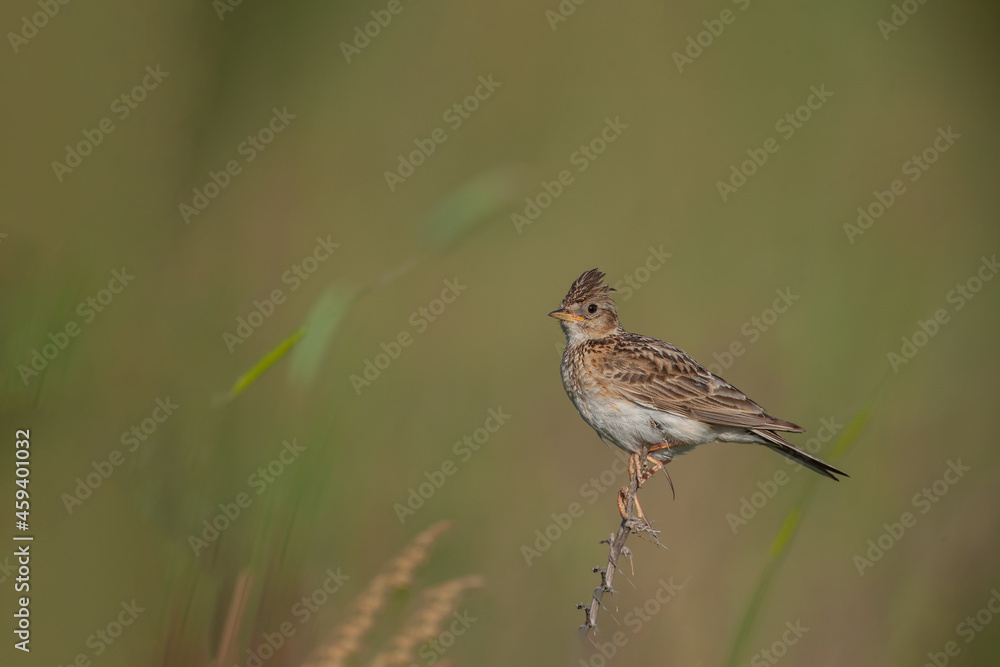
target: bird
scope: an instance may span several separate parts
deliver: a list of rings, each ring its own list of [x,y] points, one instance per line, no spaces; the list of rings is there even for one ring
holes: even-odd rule
[[[761,444],[804,466],[835,481],[848,474],[794,446],[779,433],[802,433],[803,427],[772,416],[740,390],[699,364],[692,356],[671,343],[626,331],[620,323],[612,293],[617,291],[604,283],[605,274],[597,268],[587,271],[574,281],[559,308],[548,315],[559,320],[567,342],[560,365],[564,389],[581,416],[606,443],[611,443],[630,454],[629,477],[639,476],[638,486],[661,469],[670,477],[664,466],[676,457],[711,441]],[[619,493],[618,506],[623,519],[627,519],[626,487]],[[636,516],[645,518],[635,497]]]

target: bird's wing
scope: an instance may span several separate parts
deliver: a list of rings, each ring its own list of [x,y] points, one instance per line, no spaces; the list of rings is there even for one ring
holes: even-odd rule
[[[759,429],[799,432],[805,430],[793,423],[771,417],[761,407],[732,385],[707,370],[684,351],[664,341],[629,334],[605,351],[601,371],[611,390],[620,396],[642,406],[713,424]]]

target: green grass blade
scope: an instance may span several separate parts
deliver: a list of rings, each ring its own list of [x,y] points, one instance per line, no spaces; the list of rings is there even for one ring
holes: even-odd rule
[[[509,165],[499,167],[482,174],[465,182],[441,201],[428,215],[425,221],[424,234],[426,244],[437,249],[442,249],[476,228],[503,207],[511,202],[520,190],[520,184],[524,180],[520,169]]]
[[[289,369],[289,379],[303,387],[308,387],[315,378],[316,374],[321,367],[323,358],[336,332],[356,297],[356,293],[334,284],[321,296],[311,309],[304,326],[308,333],[292,354]]]
[[[227,398],[231,400],[242,392],[287,353],[307,332],[304,326],[271,350],[243,375],[238,378],[229,391]]]

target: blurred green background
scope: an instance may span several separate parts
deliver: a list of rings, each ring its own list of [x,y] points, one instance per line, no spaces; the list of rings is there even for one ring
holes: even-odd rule
[[[547,316],[580,272],[599,265],[616,284],[623,326],[679,345],[780,417],[805,426],[799,445],[869,408],[871,417],[844,457],[818,452],[852,475],[839,484],[821,480],[736,660],[738,664],[878,665],[995,664],[1000,657],[1000,619],[965,627],[1000,588],[1000,487],[996,377],[1000,284],[989,267],[998,250],[996,7],[985,3],[901,3],[914,13],[891,32],[892,3],[569,3],[535,3],[408,2],[386,3],[70,3],[43,21],[39,3],[15,0],[0,9],[7,45],[0,66],[5,102],[0,254],[2,387],[0,503],[13,536],[14,432],[31,429],[32,639],[30,656],[13,649],[14,576],[7,559],[0,576],[4,664],[69,665],[81,653],[95,665],[195,665],[215,662],[241,571],[249,577],[231,665],[287,620],[298,630],[265,665],[298,665],[346,618],[365,586],[416,534],[443,518],[454,522],[412,584],[393,594],[354,664],[367,664],[420,603],[419,590],[465,575],[482,574],[486,587],[462,594],[456,609],[477,619],[442,655],[456,665],[725,664],[772,544],[808,477],[763,448],[716,444],[671,464],[677,499],[659,478],[640,495],[668,551],[632,538],[634,557],[589,639],[576,633],[607,550],[600,543],[619,523],[614,497],[625,476],[593,486],[617,459],[575,412],[560,384],[560,328]],[[350,579],[301,627],[290,609],[339,568]],[[196,556],[189,539],[242,492],[253,502]],[[725,199],[718,187],[771,137],[779,148]],[[69,173],[53,166],[105,119],[115,126]],[[279,288],[283,297],[243,342],[228,345],[224,337]],[[902,193],[862,235],[844,231],[899,179]],[[132,601],[145,610],[110,645],[89,639]],[[438,129],[445,140],[399,184],[385,178]],[[180,406],[131,451],[121,438],[153,415],[159,399]],[[234,382],[305,325],[290,351],[233,396]],[[889,362],[940,308],[947,318],[905,364]],[[24,369],[72,321],[80,329],[37,375]],[[119,465],[78,505],[65,499],[117,451]],[[254,472],[273,463],[292,439],[303,449],[262,490]],[[528,225],[514,219],[553,184],[566,169],[561,193]],[[192,205],[213,174],[224,186],[187,224],[180,204]],[[357,53],[345,48],[367,22],[392,18]],[[609,121],[619,129],[596,159],[580,158]],[[117,294],[101,292],[122,268],[135,277]],[[308,262],[319,238],[338,245],[323,261]],[[784,313],[770,312],[779,290],[797,296]],[[491,409],[510,415],[495,432],[483,432]],[[670,581],[684,586],[662,605],[655,593]],[[813,87],[833,94],[804,112]],[[146,78],[133,109],[121,99]],[[906,164],[929,148],[926,171]],[[951,461],[969,470],[942,483]],[[780,469],[791,479],[776,490],[768,483]],[[80,303],[112,296],[99,313]],[[368,362],[386,367],[361,385]],[[904,511],[916,522],[892,537]],[[583,510],[560,528],[573,502]]]

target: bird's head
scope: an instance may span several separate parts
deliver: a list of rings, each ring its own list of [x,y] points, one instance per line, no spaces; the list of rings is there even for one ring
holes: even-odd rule
[[[615,289],[604,284],[605,274],[596,268],[584,273],[572,284],[559,309],[549,313],[550,317],[558,318],[570,344],[588,339],[601,338],[621,328],[619,322],[614,302],[611,296]]]

